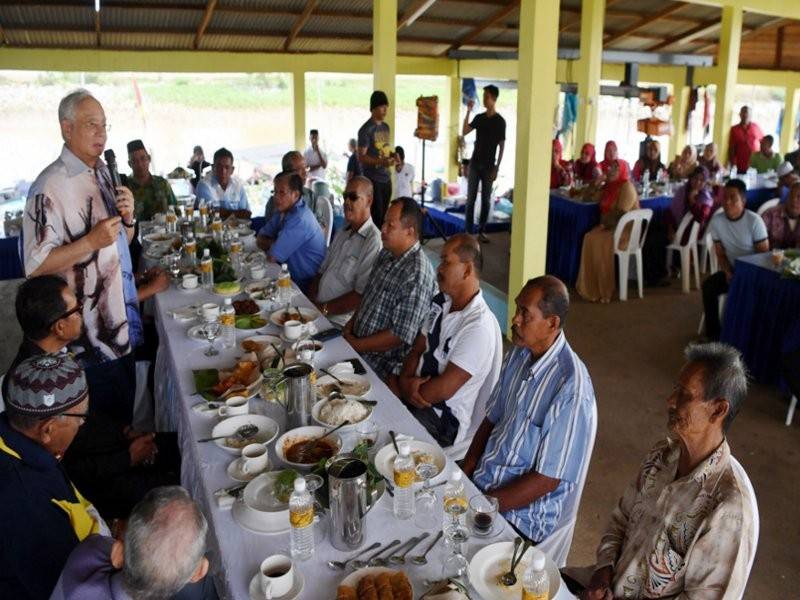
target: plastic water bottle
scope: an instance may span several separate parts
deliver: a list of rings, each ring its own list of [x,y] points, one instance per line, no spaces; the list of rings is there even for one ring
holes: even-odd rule
[[[213,261],[208,248],[203,251],[203,256],[200,262],[201,279],[201,283],[203,287],[210,289],[214,286],[213,265]]]
[[[444,518],[443,529],[446,536],[458,542],[466,541],[468,535],[463,520],[468,507],[468,501],[465,492],[463,482],[463,472],[456,468],[451,474],[443,494],[444,514]]]
[[[394,461],[393,468],[393,476],[395,488],[393,503],[393,508],[394,516],[399,519],[404,520],[413,518],[415,513],[415,503],[413,485],[415,478],[415,462],[413,458],[410,454],[410,449],[408,443],[400,443],[398,447],[399,453]]]
[[[235,310],[232,304],[232,298],[225,298],[223,307],[220,312],[220,323],[222,327],[222,340],[221,344],[223,348],[233,348],[236,344],[235,317]]]
[[[314,529],[314,503],[311,494],[307,491],[306,482],[303,477],[297,477],[294,481],[294,490],[289,499],[290,531],[290,549],[292,557],[297,560],[304,561],[309,559],[313,556],[315,548]]]
[[[169,206],[167,212],[165,220],[166,224],[166,229],[168,233],[176,233],[177,229],[177,215],[174,206]]]
[[[544,553],[534,547],[532,550],[532,559],[523,576],[523,583],[522,600],[549,600],[550,596],[549,592],[550,588],[549,581],[549,577],[545,567],[546,562]]]
[[[287,304],[291,299],[291,277],[286,263],[281,264],[281,271],[277,279],[278,297],[279,304]]]
[[[190,267],[195,267],[196,263],[196,254],[197,246],[195,238],[193,233],[189,232],[185,241],[183,247],[185,254],[186,264]]]
[[[647,198],[649,193],[650,181],[650,173],[649,169],[644,172],[642,179],[642,198]]]

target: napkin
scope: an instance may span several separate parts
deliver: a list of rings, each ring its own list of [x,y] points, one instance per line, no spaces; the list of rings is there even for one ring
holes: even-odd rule
[[[215,491],[214,494],[218,507],[223,510],[231,509],[233,505],[241,494],[244,487],[243,485],[237,485],[237,486],[221,488]]]
[[[327,368],[327,371],[338,377],[343,377],[354,374],[354,368],[351,362],[344,361],[344,362],[337,363]]]
[[[173,309],[168,311],[171,317],[177,320],[184,321],[192,320],[198,316],[198,311],[201,304],[191,304],[181,307]]]

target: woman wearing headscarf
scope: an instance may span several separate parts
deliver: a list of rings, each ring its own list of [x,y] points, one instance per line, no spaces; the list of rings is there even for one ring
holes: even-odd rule
[[[590,184],[594,182],[602,176],[602,172],[596,160],[596,151],[594,145],[590,143],[585,143],[582,148],[580,156],[573,164],[573,173],[575,181],[582,184]]]
[[[617,163],[619,170],[620,176],[625,178],[625,180],[629,180],[631,171],[629,163],[623,159],[619,158],[617,143],[612,140],[607,142],[604,152],[604,160],[600,163],[600,167],[603,174],[606,175],[607,181],[612,181],[608,179],[608,173],[612,164]]]
[[[671,164],[669,170],[670,177],[675,180],[681,180],[686,179],[694,172],[698,165],[697,158],[697,152],[695,147],[691,145],[687,145]]]
[[[627,172],[623,172],[619,161],[611,161],[607,173],[607,182],[601,192],[599,201],[601,217],[601,223],[584,236],[579,273],[576,288],[581,297],[589,301],[607,303],[611,301],[615,288],[614,252],[613,239],[617,224],[624,214],[639,207],[638,195],[634,186],[628,179]],[[619,248],[627,248],[630,232],[627,227],[620,239]]]
[[[702,236],[706,225],[712,214],[714,204],[713,197],[707,185],[709,178],[709,172],[703,167],[698,165],[692,173],[685,185],[679,188],[673,197],[670,208],[666,216],[669,241],[673,240],[679,224],[687,213],[691,212],[695,219],[700,225],[700,236]],[[688,231],[684,234],[688,237]]]
[[[718,173],[722,171],[722,165],[717,156],[717,148],[715,143],[711,142],[704,147],[703,152],[698,161],[699,165],[706,168],[711,179],[716,178]]]
[[[570,162],[562,160],[563,147],[560,141],[557,138],[552,141],[552,155],[550,188],[552,189],[564,186],[568,186],[572,183],[571,166]]]
[[[665,165],[661,162],[660,153],[660,142],[650,139],[647,144],[645,155],[636,162],[633,169],[632,177],[634,181],[642,181],[645,172],[649,172],[649,181],[655,181],[660,173],[666,169]]]

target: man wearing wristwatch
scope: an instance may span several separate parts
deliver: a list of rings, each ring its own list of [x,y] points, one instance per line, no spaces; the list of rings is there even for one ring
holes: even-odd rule
[[[64,144],[60,156],[39,175],[30,189],[23,218],[23,262],[26,277],[50,274],[62,275],[83,307],[82,312],[84,324],[80,337],[70,347],[85,370],[91,399],[90,410],[103,412],[125,424],[131,424],[136,385],[133,350],[144,339],[129,245],[135,234],[134,196],[126,186],[114,188],[108,168],[100,158],[106,143],[108,127],[102,106],[87,90],[78,89],[65,96],[59,104],[58,116]]]

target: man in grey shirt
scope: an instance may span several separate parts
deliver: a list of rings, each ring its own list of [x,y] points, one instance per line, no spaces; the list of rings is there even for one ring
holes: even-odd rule
[[[318,274],[311,285],[308,295],[331,321],[342,326],[347,322],[359,304],[371,273],[373,264],[382,246],[380,230],[376,227],[371,218],[370,213],[373,197],[373,187],[371,181],[363,176],[357,176],[348,181],[344,196],[344,217],[348,225],[336,234]]]

